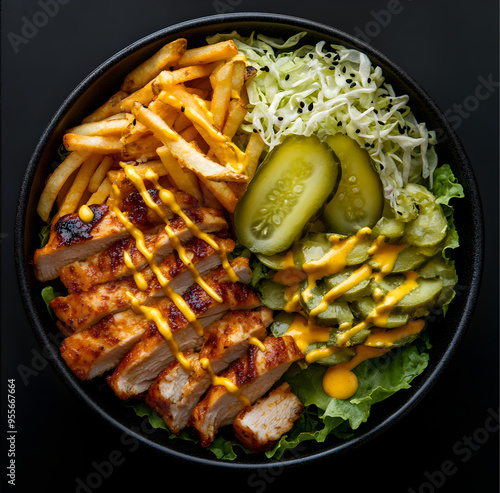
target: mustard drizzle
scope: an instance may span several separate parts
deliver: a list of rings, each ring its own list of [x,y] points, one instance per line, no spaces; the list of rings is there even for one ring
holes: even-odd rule
[[[406,326],[388,331],[384,329],[391,311],[400,300],[417,286],[418,274],[412,270],[404,273],[406,279],[401,285],[385,294],[380,290],[372,294],[376,304],[365,320],[353,326],[349,323],[341,325],[338,329],[343,332],[338,338],[340,346],[331,346],[310,351],[305,357],[306,364],[310,364],[322,358],[330,356],[341,349],[352,337],[372,323],[376,326],[366,345],[355,345],[357,354],[351,361],[330,367],[325,376],[323,384],[325,390],[330,396],[344,399],[354,394],[357,388],[357,379],[351,370],[362,361],[379,356],[391,349],[376,347],[384,343],[391,345],[391,336],[416,333],[422,327],[423,321],[412,321]],[[372,278],[380,280],[392,271],[398,255],[406,246],[385,243],[385,236],[378,236],[367,251],[379,265],[378,271],[374,271],[370,265],[362,264],[345,280],[330,290],[309,314],[315,316],[327,309],[329,305],[346,292],[363,281]],[[362,228],[357,234],[345,239],[332,235],[329,239],[333,247],[320,259],[302,264],[302,268],[308,276],[308,284],[302,295],[307,299],[319,279],[342,271],[346,265],[347,256],[362,239],[372,231],[368,228]],[[328,342],[330,327],[318,327],[302,315],[299,301],[300,291],[298,286],[288,287],[285,293],[287,301],[284,311],[298,313],[286,333],[292,336],[304,354],[308,346],[316,342]],[[344,377],[343,387],[341,381]]]
[[[201,323],[182,297],[169,286],[169,282],[158,267],[153,254],[147,247],[143,233],[131,223],[119,207],[121,200],[120,190],[114,182],[109,205],[128,232],[135,240],[137,248],[146,259],[166,295],[170,298],[200,336],[204,336],[204,330]],[[189,270],[198,284],[217,302],[223,301],[217,293],[203,280],[195,267],[187,257],[185,250],[175,234],[171,229],[169,219],[159,206],[153,201],[145,186],[144,182],[132,165],[121,163],[127,176],[137,189],[148,207],[155,211],[166,223],[165,230],[172,244],[178,253],[179,257]],[[160,199],[177,215],[182,218],[188,228],[195,236],[209,244],[217,253],[221,259],[222,265],[232,282],[240,281],[229,262],[226,253],[213,238],[201,231],[182,210],[170,191],[160,186],[158,182],[158,175],[151,170],[147,170],[144,177],[152,182],[159,193]],[[153,321],[169,346],[173,355],[186,371],[192,371],[192,366],[179,347],[166,321],[158,309],[140,304],[131,292],[126,292],[133,310],[145,316],[148,321]],[[246,405],[252,404],[231,381],[226,378],[215,376],[208,361],[208,366],[203,367],[211,371],[213,385],[222,385],[231,393],[235,395]],[[124,250],[124,263],[133,275],[135,282],[139,289],[146,290],[148,285],[142,274],[136,269],[128,252]],[[251,344],[260,345],[255,341],[249,340]]]

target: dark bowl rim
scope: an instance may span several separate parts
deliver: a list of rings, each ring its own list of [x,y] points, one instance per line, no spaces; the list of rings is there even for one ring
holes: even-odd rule
[[[283,14],[260,12],[235,13],[211,15],[174,24],[143,37],[111,56],[90,73],[64,100],[47,125],[29,161],[20,189],[15,222],[15,257],[19,288],[28,317],[40,345],[46,349],[48,357],[63,380],[93,411],[120,430],[160,452],[206,465],[233,468],[250,469],[272,467],[277,465],[295,465],[319,459],[357,447],[378,435],[404,416],[422,399],[446,368],[464,335],[471,319],[480,288],[484,251],[484,233],[481,201],[473,170],[465,151],[454,130],[441,110],[420,85],[403,69],[371,45],[341,30],[319,22]],[[475,225],[477,250],[473,259],[473,270],[472,281],[463,315],[455,333],[442,356],[415,393],[399,408],[364,434],[331,448],[303,458],[296,458],[277,462],[273,460],[262,463],[248,463],[224,461],[193,456],[169,449],[128,428],[98,406],[86,393],[59,356],[59,351],[48,338],[32,299],[28,295],[27,261],[25,257],[25,225],[30,191],[39,161],[48,142],[62,118],[74,103],[99,76],[135,51],[165,37],[198,27],[207,27],[215,24],[245,22],[250,21],[287,25],[312,31],[347,42],[357,49],[382,62],[393,70],[402,81],[424,100],[444,131],[450,143],[462,158],[461,166],[467,173],[466,179],[469,186],[468,196],[477,209],[477,216],[482,219]]]

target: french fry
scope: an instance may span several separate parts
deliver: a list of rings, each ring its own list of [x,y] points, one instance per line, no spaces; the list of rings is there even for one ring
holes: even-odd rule
[[[93,193],[87,201],[87,205],[97,204],[101,204],[105,202],[109,196],[111,191],[111,181],[107,176],[101,183],[97,191]]]
[[[206,89],[201,89],[199,88],[186,86],[186,91],[191,94],[195,95],[201,98],[202,99],[207,99],[210,93],[210,91]]]
[[[181,112],[176,119],[173,125],[173,127],[176,132],[180,133],[185,129],[191,126],[192,126],[191,120],[186,116],[184,112]]]
[[[68,178],[70,177],[75,170],[79,168],[89,155],[89,153],[84,153],[72,152],[56,169],[49,178],[40,197],[39,202],[37,207],[37,211],[43,221],[47,221],[54,203],[59,192]]]
[[[158,100],[172,106],[176,105],[180,111],[188,109],[188,110],[184,112],[186,117],[192,121],[196,121],[200,118],[210,125],[214,132],[218,130],[214,127],[208,114],[208,109],[200,99],[194,94],[189,93],[186,89],[184,85],[179,84],[174,86],[165,86],[165,88],[162,92],[158,94]]]
[[[163,163],[160,159],[155,159],[134,165],[134,169],[141,178],[145,180],[146,172],[150,169],[160,177],[164,176],[168,174],[168,172]],[[108,178],[120,188],[121,184],[128,179],[124,170],[122,169],[116,169],[108,172]]]
[[[237,169],[242,166],[238,162],[237,156],[234,149],[229,145],[229,141],[219,137],[223,134],[217,133],[214,137],[214,134],[207,130],[206,126],[193,123],[194,126],[202,138],[208,145],[210,149],[210,155],[214,155],[221,165],[231,168],[238,172],[241,170]]]
[[[130,117],[130,113],[125,112],[121,112],[109,116],[102,119],[101,121],[106,121],[118,119],[128,118]]]
[[[198,131],[197,130],[194,125],[190,125],[190,126],[180,132],[180,136],[185,140],[188,142],[194,141],[199,135]]]
[[[78,211],[79,210],[81,206],[86,205],[92,194],[92,193],[87,190],[89,189],[85,189],[83,193],[81,198],[75,209],[75,211]]]
[[[153,100],[155,96],[153,90],[153,86],[154,80],[127,96],[120,102],[119,111],[130,112],[135,102],[146,105],[150,104]]]
[[[121,141],[124,146],[139,139],[147,134],[151,133],[145,126],[138,122],[134,119],[127,127],[121,136]]]
[[[126,161],[142,161],[142,162],[157,158],[156,149],[162,145],[162,142],[152,134],[148,134],[137,140],[126,144],[123,146],[121,154],[122,159]]]
[[[62,204],[61,205],[58,212],[58,217],[75,212],[80,201],[86,190],[91,177],[102,159],[102,157],[98,154],[91,154],[82,164],[74,181],[67,193]]]
[[[104,156],[104,157],[92,176],[89,182],[88,187],[89,192],[94,193],[97,191],[100,185],[105,178],[109,170],[113,164],[114,160],[112,156]]]
[[[258,133],[252,133],[247,144],[245,151],[246,169],[246,173],[250,181],[255,174],[259,161],[261,155],[265,145],[264,141]]]
[[[126,76],[122,85],[121,89],[128,92],[132,92],[145,85],[153,79],[163,70],[171,66],[175,66],[180,58],[185,53],[187,45],[187,39],[180,38],[164,46],[150,58],[134,69]]]
[[[195,67],[186,67],[173,72],[167,71],[163,71],[156,77],[145,85],[141,87],[131,94],[124,98],[120,103],[120,111],[130,112],[133,105],[136,102],[146,105],[148,105],[155,99],[155,91],[158,92],[160,87],[164,84],[168,85],[173,84],[177,84],[200,77],[208,75],[211,70],[211,66]]]
[[[214,74],[212,82],[213,84],[213,93],[210,107],[213,117],[215,127],[222,131],[226,116],[229,106],[229,102],[231,98],[232,88],[233,70],[234,62],[231,61],[225,64]]]
[[[116,185],[120,191],[122,197],[128,196],[132,192],[136,191],[136,187],[130,180],[123,169],[118,169],[109,171],[107,177],[113,185]],[[134,165],[134,169],[143,180],[146,179],[147,170],[153,171],[160,178],[167,176],[167,171],[161,160],[157,159]]]
[[[198,48],[188,49],[180,59],[177,65],[182,66],[204,64],[226,59],[234,56],[238,54],[238,49],[236,45],[232,40],[227,40],[216,44],[203,46]]]
[[[197,79],[210,76],[214,68],[214,64],[206,64],[204,65],[194,65],[183,67],[173,71],[162,71],[153,83],[153,90],[157,95],[166,85],[174,85],[183,83]]]
[[[227,183],[222,182],[218,182],[212,181],[202,176],[199,176],[200,180],[213,195],[228,212],[233,213],[236,207],[238,201],[238,197],[234,193],[228,185]]]
[[[242,88],[245,81],[245,69],[246,65],[244,60],[240,59],[234,59],[233,64],[232,87],[232,92],[231,97],[235,99],[239,99]]]
[[[85,123],[72,128],[66,131],[69,133],[80,135],[88,135],[103,136],[115,134],[121,134],[126,129],[129,124],[129,120],[125,118],[121,119],[102,120],[95,122]]]
[[[82,120],[82,123],[88,123],[103,120],[103,119],[114,115],[122,111],[121,108],[121,102],[124,98],[128,96],[127,92],[120,90],[112,96],[102,105],[98,108],[92,113]]]
[[[150,104],[149,109],[154,113],[160,117],[167,125],[171,127],[179,116],[180,115],[180,111],[173,107],[157,99]]]
[[[64,183],[59,192],[55,201],[58,209],[59,209],[64,200],[65,196],[75,179],[78,173],[78,169],[75,169],[73,172]]]
[[[227,138],[232,139],[236,133],[239,127],[243,121],[247,113],[247,109],[240,99],[234,99],[230,101],[228,113],[222,132]]]
[[[217,199],[214,195],[200,179],[200,188],[203,196],[205,208],[206,207],[218,209],[223,209],[222,205]]]
[[[206,99],[212,91],[212,86],[210,82],[210,77],[201,77],[203,78],[196,79],[191,81],[186,85],[188,92],[192,92],[192,89],[196,90],[193,92],[201,91],[207,94],[203,96],[200,96]]]
[[[202,196],[197,177],[196,177],[195,173],[188,169],[183,168],[165,145],[164,146],[157,149],[157,153],[169,175],[170,179],[177,188],[193,196],[201,203],[202,201]]]
[[[91,136],[72,134],[65,134],[63,138],[63,142],[67,150],[71,151],[90,152],[102,154],[109,154],[121,152],[123,146],[119,137],[101,136]]]
[[[133,112],[134,116],[151,130],[157,138],[161,140],[169,149],[174,156],[187,168],[190,169],[198,175],[214,181],[247,181],[246,175],[241,174],[220,165],[209,159],[187,142],[176,132],[170,127],[157,115],[147,108],[137,103],[133,106]]]

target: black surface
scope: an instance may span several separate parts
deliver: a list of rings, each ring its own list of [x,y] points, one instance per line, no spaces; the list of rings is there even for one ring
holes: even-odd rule
[[[388,491],[450,491],[459,487],[481,487],[481,491],[497,491],[497,433],[485,430],[499,422],[488,418],[498,412],[498,324],[497,320],[498,228],[497,204],[498,190],[498,7],[495,3],[447,2],[355,2],[337,7],[309,1],[307,8],[287,4],[286,11],[269,2],[232,1],[191,3],[173,8],[161,2],[105,2],[92,2],[60,4],[59,11],[16,53],[7,35],[22,32],[23,18],[32,19],[42,10],[39,2],[3,2],[2,51],[2,332],[2,386],[10,378],[16,378],[16,424],[19,431],[16,442],[17,486],[20,491],[31,491],[36,485],[40,491],[75,491],[83,480],[90,488],[108,492],[117,487],[146,485],[159,475],[167,484],[186,463],[159,455],[108,426],[71,394],[44,357],[30,329],[16,289],[13,261],[13,218],[19,184],[26,164],[42,131],[61,102],[82,79],[105,59],[134,41],[165,26],[194,17],[215,14],[222,5],[234,11],[274,11],[303,16],[326,23],[365,38],[409,72],[439,104],[456,127],[476,171],[486,210],[487,252],[484,286],[471,329],[453,363],[426,398],[405,418],[379,438],[342,457],[285,470],[278,468],[259,472],[225,471],[224,478],[241,491],[262,491],[288,487],[353,487],[361,489],[382,482]],[[200,474],[185,476],[192,489],[208,484],[207,468],[195,466]],[[2,400],[2,417],[7,406]]]

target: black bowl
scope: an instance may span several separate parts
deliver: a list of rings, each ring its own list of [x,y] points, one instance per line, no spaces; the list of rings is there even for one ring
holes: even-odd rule
[[[461,242],[460,248],[454,253],[459,281],[456,296],[445,319],[432,322],[430,329],[432,347],[429,364],[424,373],[413,381],[411,389],[397,393],[389,399],[373,407],[370,419],[355,432],[353,437],[344,441],[332,438],[321,444],[304,442],[299,455],[288,454],[280,461],[280,465],[297,463],[338,453],[359,446],[382,432],[412,409],[425,394],[443,371],[463,337],[472,315],[480,285],[484,245],[481,203],[473,171],[465,152],[454,131],[438,107],[410,76],[374,48],[343,32],[319,23],[283,15],[260,13],[239,13],[206,17],[168,27],[142,39],[116,54],[90,74],[68,97],[54,116],[41,137],[27,168],[21,188],[16,219],[16,263],[20,288],[27,312],[39,342],[61,376],[74,392],[107,421],[157,450],[183,458],[207,464],[242,467],[273,466],[276,461],[270,461],[261,455],[247,455],[231,462],[218,460],[209,452],[190,442],[168,439],[168,434],[161,431],[152,434],[149,428],[139,429],[140,419],[110,392],[103,391],[102,380],[94,382],[82,382],[74,376],[60,356],[57,345],[60,337],[40,295],[41,285],[35,278],[30,262],[38,245],[38,234],[42,224],[36,212],[36,205],[65,129],[75,125],[85,116],[117,90],[123,77],[134,67],[150,56],[164,44],[180,36],[188,38],[189,46],[205,44],[206,35],[235,30],[247,36],[253,31],[276,37],[286,38],[300,31],[308,32],[303,43],[314,44],[321,39],[357,49],[367,54],[373,63],[382,67],[386,78],[393,86],[397,94],[409,94],[412,109],[419,121],[426,122],[429,129],[435,129],[440,140],[436,148],[441,163],[449,163],[465,191],[465,198],[454,202],[456,223]]]

